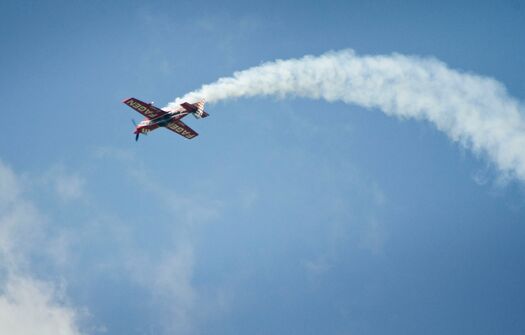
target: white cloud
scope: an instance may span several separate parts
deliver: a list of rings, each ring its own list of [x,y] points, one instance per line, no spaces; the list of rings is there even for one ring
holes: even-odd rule
[[[23,276],[10,274],[4,285],[4,289],[0,297],[0,333],[12,335],[26,335],[30,334],[41,335],[68,335],[81,334],[76,324],[76,320],[77,312],[69,307],[60,300],[60,294],[51,285]]]
[[[77,322],[78,311],[73,308],[66,303],[62,294],[56,290],[54,285],[34,278],[31,274],[30,263],[27,256],[37,248],[42,248],[42,230],[43,221],[35,206],[29,201],[23,198],[23,192],[16,175],[0,161],[0,197],[1,201],[0,212],[0,271],[4,274],[0,278],[0,334],[18,335],[35,334],[74,335],[81,334]]]

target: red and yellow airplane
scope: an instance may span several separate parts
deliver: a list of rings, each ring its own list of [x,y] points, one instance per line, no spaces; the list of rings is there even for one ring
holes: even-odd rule
[[[136,134],[136,141],[138,140],[140,133],[145,134],[160,127],[164,127],[188,139],[191,139],[199,135],[196,132],[180,120],[188,114],[191,114],[198,119],[209,116],[209,114],[204,111],[205,100],[203,99],[193,104],[186,102],[182,103],[175,111],[165,111],[156,107],[151,103],[146,103],[134,98],[128,98],[122,102],[145,116],[145,119],[135,126],[134,134]]]

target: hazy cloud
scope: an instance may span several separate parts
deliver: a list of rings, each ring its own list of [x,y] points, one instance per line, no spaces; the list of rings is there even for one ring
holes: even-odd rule
[[[167,251],[166,255],[160,258],[153,256],[147,256],[143,254],[135,254],[128,259],[127,266],[133,280],[149,290],[152,294],[152,298],[156,305],[162,307],[159,317],[160,326],[162,333],[189,334],[193,334],[195,331],[194,327],[195,315],[198,311],[196,303],[197,293],[192,282],[193,278],[194,264],[193,248],[189,242],[177,243],[173,251]]]
[[[86,180],[77,173],[68,171],[63,165],[59,165],[52,168],[45,174],[43,178],[46,185],[51,185],[53,190],[60,200],[65,201],[70,201],[77,200],[83,197],[85,193],[84,189]]]
[[[387,232],[385,226],[380,222],[373,218],[368,220],[364,226],[363,230],[360,236],[360,246],[364,249],[370,251],[373,255],[381,254],[383,251],[387,236]]]
[[[62,293],[56,290],[56,286],[51,283],[47,283],[32,277],[30,266],[27,256],[35,250],[37,244],[42,249],[42,230],[43,220],[35,206],[23,197],[22,189],[16,175],[0,161],[0,270],[3,275],[0,278],[0,333],[13,335],[42,334],[76,335],[81,333],[77,324],[78,311],[67,304]]]
[[[43,282],[35,280],[25,276],[10,274],[4,284],[2,292],[0,296],[0,333],[12,335],[26,335],[30,334],[47,335],[68,335],[81,334],[75,323],[76,321],[77,312],[69,307],[64,303],[61,295],[53,286]]]

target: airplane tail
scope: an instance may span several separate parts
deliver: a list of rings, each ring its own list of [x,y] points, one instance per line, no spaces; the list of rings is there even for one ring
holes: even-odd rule
[[[197,108],[193,111],[193,113],[194,117],[198,119],[206,117],[210,115],[204,111],[205,99],[202,99],[193,105]]]

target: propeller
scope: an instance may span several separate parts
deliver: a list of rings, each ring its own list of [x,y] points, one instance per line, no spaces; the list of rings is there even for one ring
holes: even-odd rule
[[[136,130],[138,126],[138,125],[134,119],[131,119],[131,121],[133,124],[135,128]],[[137,142],[140,134],[140,132],[137,132],[136,135],[135,139]],[[145,131],[141,133],[143,133],[145,135],[147,135],[147,131]]]
[[[135,129],[137,128],[137,124],[135,120],[133,119],[131,119],[132,124],[134,125]],[[139,141],[138,140],[140,134],[138,131],[136,134],[135,141]]]

